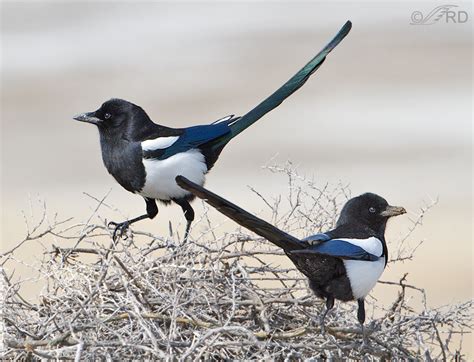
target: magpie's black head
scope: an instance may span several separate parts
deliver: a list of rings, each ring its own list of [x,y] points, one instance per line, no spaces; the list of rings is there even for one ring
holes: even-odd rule
[[[391,206],[384,198],[372,193],[366,193],[353,198],[346,202],[342,210],[339,218],[337,222],[337,226],[345,224],[361,224],[368,227],[372,230],[376,232],[384,233],[387,220],[391,217],[406,213],[406,211],[403,207]]]
[[[120,99],[111,99],[102,104],[100,108],[93,112],[83,113],[74,117],[75,120],[94,124],[98,127],[100,132],[117,135],[127,132],[132,127],[138,128],[142,125],[151,122],[148,116],[142,108],[130,102]]]

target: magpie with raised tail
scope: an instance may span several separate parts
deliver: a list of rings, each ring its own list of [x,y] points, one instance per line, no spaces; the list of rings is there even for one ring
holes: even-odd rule
[[[142,196],[146,203],[146,214],[121,222],[112,222],[108,225],[114,227],[113,240],[118,235],[122,236],[131,224],[144,219],[152,219],[159,213],[155,199],[167,204],[173,202],[181,207],[187,221],[184,237],[186,242],[194,215],[194,211],[190,204],[193,195],[178,186],[175,181],[176,176],[183,175],[199,185],[203,185],[206,173],[211,169],[228,142],[277,106],[304,84],[321,65],[329,54],[351,30],[351,23],[349,20],[331,41],[307,64],[281,87],[242,117],[228,116],[207,125],[201,125],[184,128],[171,128],[154,123],[142,108],[130,102],[119,99],[107,100],[97,111],[76,115],[74,120],[95,124],[99,131],[103,161],[109,173],[127,190]]]
[[[406,213],[404,207],[390,206],[384,198],[372,193],[366,193],[348,200],[343,207],[334,229],[323,233],[319,233],[300,240],[242,209],[234,204],[179,175],[176,179],[177,184],[197,197],[202,199],[222,213],[244,227],[263,237],[282,249],[299,270],[309,279],[309,286],[318,297],[326,300],[326,309],[321,318],[321,327],[323,331],[326,314],[333,308],[335,299],[345,301],[358,300],[358,316],[365,342],[364,324],[365,318],[365,298],[376,284],[387,264],[388,252],[384,235],[388,218]]]

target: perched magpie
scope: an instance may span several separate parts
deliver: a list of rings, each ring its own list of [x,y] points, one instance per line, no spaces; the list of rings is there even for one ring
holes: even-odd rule
[[[275,244],[282,249],[295,265],[309,280],[309,286],[318,297],[326,300],[326,310],[321,319],[321,326],[324,331],[324,319],[329,310],[333,308],[335,299],[344,301],[358,300],[358,319],[363,330],[365,315],[364,299],[375,285],[385,268],[388,258],[388,251],[384,236],[387,220],[391,217],[407,213],[403,207],[390,206],[384,198],[372,193],[366,193],[348,200],[344,206],[334,229],[327,232],[314,235],[301,240],[294,237],[249,213],[219,196],[192,182],[182,176],[178,176],[176,180],[178,185],[205,201],[222,213],[238,223]]]
[[[173,202],[181,206],[187,221],[184,240],[186,240],[195,214],[190,202],[194,196],[176,185],[175,179],[176,175],[183,175],[198,184],[203,185],[206,173],[212,168],[226,144],[233,138],[281,103],[304,84],[321,65],[331,50],[338,45],[351,29],[351,22],[348,20],[331,42],[294,76],[270,96],[242,117],[227,116],[210,124],[178,129],[155,124],[141,107],[122,99],[112,99],[103,103],[99,109],[93,112],[80,114],[74,117],[75,120],[91,123],[98,127],[103,161],[109,173],[127,190],[142,196],[146,203],[146,214],[118,223],[112,222],[108,225],[116,226],[112,237],[115,239],[118,232],[121,237],[131,223],[148,218],[152,219],[159,213],[155,200],[165,203]]]

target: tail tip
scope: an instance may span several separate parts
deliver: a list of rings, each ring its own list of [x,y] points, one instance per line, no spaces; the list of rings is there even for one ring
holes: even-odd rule
[[[347,20],[343,26],[341,30],[341,32],[342,32],[346,34],[351,30],[352,26],[352,22],[349,20]]]

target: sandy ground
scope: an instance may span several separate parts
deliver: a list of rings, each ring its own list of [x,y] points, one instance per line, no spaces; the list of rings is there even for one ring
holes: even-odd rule
[[[387,237],[395,240],[407,230],[410,220],[424,203],[436,198],[440,199],[413,238],[426,240],[413,261],[386,270],[383,279],[396,279],[408,271],[410,281],[427,289],[429,305],[438,306],[472,298],[472,55],[471,20],[466,24],[409,25],[412,11],[429,11],[434,4],[365,3],[361,5],[318,3],[228,4],[108,3],[34,3],[2,3],[2,251],[14,245],[25,233],[21,210],[29,210],[29,196],[46,200],[50,212],[84,221],[94,205],[82,192],[102,196],[112,187],[109,201],[130,217],[143,212],[143,200],[121,189],[103,169],[96,129],[72,120],[73,114],[93,110],[110,97],[120,97],[141,105],[156,122],[176,127],[209,122],[230,113],[243,114],[284,82],[326,43],[348,18],[355,24],[352,31],[307,84],[295,95],[228,146],[209,178],[206,186],[257,213],[265,206],[251,194],[247,184],[270,195],[285,193],[287,183],[260,168],[276,155],[278,162],[292,160],[303,174],[314,177],[320,184],[341,182],[349,184],[354,195],[369,191],[381,194],[393,204],[406,206],[410,214],[391,222]],[[183,218],[177,206],[162,209],[157,221],[144,221],[140,228],[158,233],[167,231],[168,221]],[[374,296],[389,299],[385,288],[377,287]],[[38,250],[31,249],[24,258],[32,258]],[[469,3],[458,5],[472,14]],[[225,218],[214,213],[215,221],[223,222]],[[233,229],[234,224],[226,222],[222,228]],[[32,297],[38,288],[29,290]]]

